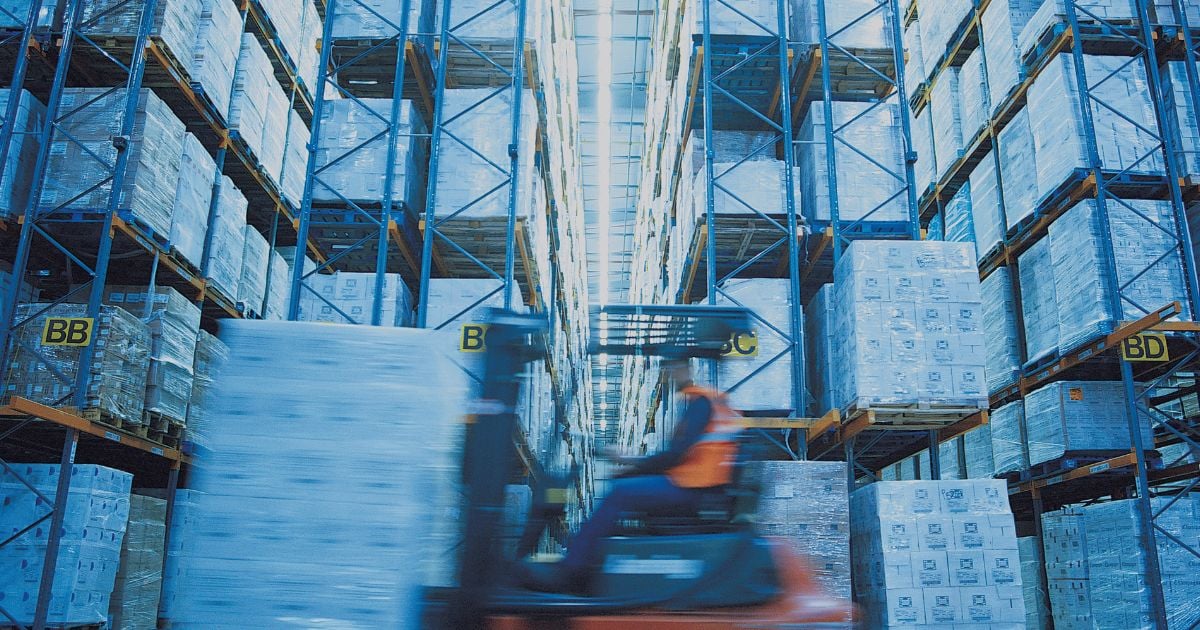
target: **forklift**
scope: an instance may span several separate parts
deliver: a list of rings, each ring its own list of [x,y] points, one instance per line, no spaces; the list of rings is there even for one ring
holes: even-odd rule
[[[851,627],[854,614],[852,603],[825,595],[806,564],[784,541],[757,535],[753,523],[759,487],[749,469],[750,449],[741,448],[732,483],[703,502],[694,516],[666,519],[627,514],[629,525],[605,542],[602,561],[594,568],[585,594],[541,592],[523,589],[514,577],[516,562],[534,550],[545,528],[564,515],[567,494],[577,472],[541,475],[533,482],[533,503],[514,557],[505,557],[501,537],[506,483],[519,464],[512,437],[518,426],[515,410],[523,365],[544,357],[544,320],[494,309],[490,314],[481,390],[468,418],[462,469],[465,496],[463,536],[456,587],[427,589],[421,619],[425,628],[524,630],[551,628],[602,630],[800,628],[808,630]],[[717,360],[728,351],[730,340],[751,330],[751,312],[739,307],[610,305],[591,308],[591,354],[626,355]]]

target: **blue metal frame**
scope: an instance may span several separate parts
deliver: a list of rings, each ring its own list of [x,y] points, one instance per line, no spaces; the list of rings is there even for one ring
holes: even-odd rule
[[[382,325],[384,286],[388,271],[389,235],[396,203],[394,156],[401,136],[411,137],[415,134],[401,134],[401,111],[406,63],[405,47],[410,34],[410,9],[412,0],[402,0],[399,25],[379,13],[360,0],[328,0],[321,41],[332,43],[321,48],[309,153],[301,211],[299,216],[296,259],[292,271],[290,299],[287,316],[291,320],[299,319],[300,298],[306,291],[312,293],[328,305],[349,323],[368,323],[355,320],[309,286],[306,280],[316,274],[336,268],[339,260],[355,251],[375,247],[374,286],[370,324]],[[395,44],[397,51],[392,80],[393,84],[389,116],[385,118],[370,108],[355,94],[337,81],[338,71],[361,60],[365,53],[335,68],[331,62],[334,16],[343,3],[356,4],[364,8],[396,32],[373,46],[372,50]],[[343,99],[357,104],[385,125],[382,131],[321,166],[317,166],[317,151],[321,135],[321,119],[328,102],[324,95],[329,87],[340,93]],[[338,191],[333,183],[322,178],[324,172],[367,149],[368,145],[385,136],[388,143],[387,168],[379,211],[372,211]],[[364,219],[367,227],[362,238],[308,271],[304,270],[303,257],[313,223],[313,188],[318,185],[333,193],[340,201],[338,209],[321,208],[322,223],[332,221],[345,225],[352,224],[355,218]],[[330,219],[330,215],[340,215],[347,220]]]
[[[830,220],[833,233],[833,249],[835,265],[847,243],[855,238],[871,238],[872,234],[859,232],[858,228],[870,220],[871,216],[897,197],[903,194],[908,206],[907,238],[920,240],[920,225],[913,165],[916,158],[912,146],[908,99],[902,69],[904,64],[901,19],[896,0],[880,2],[862,14],[851,19],[847,25],[832,33],[828,31],[826,6],[829,0],[818,0],[818,21],[821,57],[821,76],[825,123],[824,128],[827,169],[827,182],[830,200]],[[836,162],[836,151],[839,144],[871,161],[885,173],[901,183],[901,188],[879,205],[869,211],[860,219],[844,224],[840,217]],[[904,172],[898,172],[878,163],[839,134],[874,109],[884,107],[893,102],[898,107],[904,146]],[[891,87],[891,91],[885,98],[874,101],[869,108],[840,126],[834,118],[833,105],[835,98],[831,68],[831,50],[845,57],[853,63]],[[885,13],[892,32],[892,62],[895,69],[895,77],[888,77],[886,68],[878,68],[839,44],[837,40],[846,30],[878,12]]]
[[[43,208],[40,203],[49,161],[51,142],[63,122],[87,107],[89,103],[60,115],[61,102],[77,41],[102,51],[101,46],[88,36],[88,30],[96,20],[82,21],[82,0],[69,0],[66,6],[61,49],[51,90],[33,179],[34,183],[24,215],[13,273],[14,281],[9,293],[4,322],[0,329],[0,364],[8,365],[15,331],[31,320],[14,322],[22,284],[35,238],[39,237],[62,252],[89,276],[90,280],[53,303],[59,304],[84,287],[90,286],[87,312],[90,317],[98,317],[111,251],[114,219],[118,211],[128,160],[128,153],[119,146],[115,163],[109,166],[109,176],[90,187],[107,184],[111,187],[106,207],[87,211],[92,221],[100,223],[96,261],[91,267],[85,264],[47,230],[40,227],[63,212],[64,207]],[[78,436],[77,430],[67,429],[60,460],[60,470],[47,544],[40,581],[33,628],[40,629],[46,626],[61,538],[61,534]],[[127,74],[125,85],[112,90],[126,89],[126,97],[120,134],[126,142],[132,134],[145,65],[144,52],[149,39],[156,0],[144,0],[140,26],[128,65],[109,55],[102,55]],[[81,350],[72,399],[76,407],[83,409],[95,345]],[[36,25],[31,19],[21,40],[26,43]],[[16,99],[11,99],[5,121],[10,121]],[[40,8],[41,2],[33,2],[31,17]],[[17,67],[23,76],[24,62]],[[64,134],[68,141],[74,142],[70,135]],[[109,10],[114,10],[126,4],[122,3]]]
[[[1183,263],[1189,294],[1189,312],[1195,318],[1199,284],[1192,255],[1192,244],[1177,175],[1175,140],[1169,132],[1171,112],[1166,110],[1162,96],[1154,30],[1150,20],[1149,0],[1140,0],[1136,3],[1139,23],[1139,34],[1122,36],[1137,50],[1127,63],[1104,77],[1088,77],[1085,70],[1083,45],[1079,37],[1074,38],[1071,52],[1079,95],[1090,169],[1096,181],[1095,198],[1103,236],[1110,233],[1108,208],[1110,203],[1125,205],[1120,194],[1110,187],[1113,174],[1106,175],[1096,144],[1092,108],[1097,105],[1119,116],[1127,116],[1092,92],[1093,88],[1129,65],[1140,61],[1146,68],[1151,101],[1154,105],[1158,130],[1157,145],[1134,163],[1160,153],[1164,161],[1167,188],[1175,210],[1175,246]],[[1140,393],[1130,364],[1122,360],[1120,365],[1125,394],[1131,441],[1137,458],[1135,477],[1137,493],[1137,507],[1142,525],[1139,529],[1140,546],[1143,551],[1145,581],[1150,592],[1154,622],[1164,628],[1167,620],[1157,548],[1157,533],[1167,533],[1155,523],[1158,516],[1153,509],[1145,452],[1155,446],[1143,443],[1141,425],[1145,423],[1170,430],[1168,416],[1154,409],[1148,399],[1153,386]],[[1103,238],[1102,249],[1112,312],[1119,318],[1128,305],[1147,313],[1147,308],[1124,294],[1131,281],[1122,284],[1118,277],[1115,254],[1110,239]],[[1080,32],[1081,13],[1088,20],[1119,33],[1119,28],[1071,0],[1067,4],[1068,22],[1075,33]],[[1175,369],[1191,362],[1199,352],[1193,349],[1186,358],[1177,362]],[[1181,435],[1191,448],[1200,451],[1193,440]],[[1160,261],[1156,261],[1133,276],[1139,276]],[[1189,546],[1168,536],[1173,541],[1191,550]]]
[[[498,0],[456,24],[451,21],[451,0],[442,0],[439,36],[440,48],[436,70],[437,97],[431,138],[427,197],[426,202],[417,317],[417,327],[440,329],[503,290],[504,308],[511,309],[515,283],[516,215],[517,210],[522,98],[525,81],[524,54],[525,49],[527,0]],[[438,174],[441,168],[439,152],[445,136],[479,155],[475,149],[447,129],[455,120],[507,90],[510,91],[510,143],[508,147],[509,164],[507,170],[495,163],[491,164],[505,180],[462,208],[457,208],[440,218],[436,210]],[[468,259],[491,277],[501,282],[500,286],[444,322],[428,322],[429,285],[432,278],[435,242],[439,240]],[[508,195],[504,269],[498,272],[440,229],[443,224],[466,210],[476,201],[497,192],[506,185]],[[484,61],[500,76],[507,77],[507,82],[468,106],[461,112],[448,118],[444,110],[444,99],[449,72],[450,49],[455,46],[466,48],[468,54]],[[473,23],[505,10],[509,6],[515,6],[516,29],[510,59],[497,59],[494,55],[471,44],[469,36],[459,34]]]
[[[799,221],[793,179],[794,167],[791,90],[792,69],[787,38],[788,20],[786,3],[778,1],[775,28],[758,22],[726,0],[702,0],[702,81],[704,142],[711,143],[717,117],[714,111],[714,97],[723,96],[735,112],[747,115],[748,124],[765,124],[774,135],[770,141],[758,147],[722,172],[716,173],[714,151],[705,146],[705,222],[709,235],[705,242],[707,302],[715,306],[719,296],[741,306],[723,287],[729,281],[737,278],[756,263],[782,248],[786,249],[791,315],[787,330],[782,330],[756,314],[756,322],[783,340],[788,346],[736,383],[722,387],[731,392],[748,382],[785,356],[789,356],[792,387],[791,404],[793,412],[800,412],[806,407],[804,349],[802,341],[803,319],[800,286]],[[717,191],[731,198],[779,233],[778,239],[723,276],[718,275],[717,260],[715,195]],[[773,150],[782,145],[785,226],[720,183],[724,177],[736,177],[738,168],[757,154]],[[751,104],[752,99],[738,96],[736,87],[727,88],[721,83],[752,59],[775,57],[777,77],[766,77],[778,81],[779,109],[772,114],[764,113]],[[737,15],[762,35],[747,37],[740,53],[742,60],[714,75],[713,58],[716,54],[711,27],[712,6],[714,2]],[[718,385],[717,362],[709,362],[709,381]],[[800,434],[800,454],[806,451],[805,436]]]

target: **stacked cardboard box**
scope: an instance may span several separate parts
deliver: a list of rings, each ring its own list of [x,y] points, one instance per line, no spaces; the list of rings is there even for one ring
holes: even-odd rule
[[[111,137],[120,132],[125,109],[127,89],[121,88],[65,88],[61,103],[62,120],[52,142],[48,170],[40,202],[43,207],[61,207],[95,212],[107,210],[112,192],[111,170],[118,154]],[[129,211],[136,220],[164,239],[170,234],[171,213],[179,177],[185,127],[162,100],[149,89],[141,89],[127,150],[127,167],[116,207]]]
[[[74,465],[72,470],[49,609],[48,623],[58,627],[104,624],[108,620],[110,598],[117,574],[130,508],[131,474],[97,465]],[[32,529],[0,548],[0,606],[20,625],[32,626],[44,563],[49,529],[44,525]],[[0,472],[0,536],[8,539],[51,511],[55,500],[61,467],[56,464],[17,464]],[[32,485],[39,494],[32,493],[26,483]]]
[[[158,612],[164,562],[167,502],[161,499],[135,494],[129,496],[129,512],[127,529],[120,548],[120,562],[109,607],[110,625],[113,630],[144,630],[157,627]]]
[[[400,14],[403,0],[361,0],[337,4],[331,16],[333,22],[332,31],[335,38],[386,38],[395,37],[400,31]],[[407,34],[411,36],[418,33],[424,0],[409,0],[409,20]],[[441,25],[437,23],[432,26],[439,30]],[[442,3],[437,2],[439,10]]]
[[[329,101],[321,112],[320,137],[317,142],[316,157],[317,172],[313,185],[314,200],[338,202],[345,199],[359,203],[381,203],[385,194],[390,140],[388,131],[394,102],[390,99],[343,99]],[[426,128],[411,100],[405,100],[400,103],[395,151],[392,166],[392,204],[404,203],[412,210],[424,209],[424,170],[428,155],[428,140],[418,135],[426,133]],[[458,170],[456,162],[450,162],[447,170],[454,172]],[[490,155],[498,164],[507,165],[506,161]],[[460,146],[457,141],[448,139],[446,143]],[[475,193],[483,194],[486,188]]]
[[[38,136],[44,123],[45,107],[39,100],[27,91],[21,90],[19,94],[16,114],[10,136],[7,156],[0,173],[0,219],[23,215],[28,206],[34,168],[38,152]],[[0,111],[7,112],[11,90],[4,89],[0,91]]]
[[[251,316],[263,317],[264,312],[264,303],[266,296],[268,269],[271,251],[269,244],[253,225],[242,225],[243,245],[237,295],[238,306]]]
[[[208,225],[208,218],[213,192],[213,183],[216,176],[216,166],[214,160],[196,137],[190,133],[185,133],[182,148],[179,177],[171,213],[170,244],[184,259],[197,267],[201,266]]]
[[[218,371],[228,358],[229,352],[228,348],[220,339],[201,329],[198,335],[195,356],[193,385],[187,412],[187,439],[196,445],[205,446],[207,431],[205,422],[211,402],[208,398],[213,387]]]
[[[192,387],[194,357],[201,317],[200,309],[171,287],[158,287],[151,295],[145,287],[127,286],[111,286],[106,288],[105,302],[120,306],[136,316],[141,316],[151,330],[152,340],[146,394],[145,410],[159,414],[169,422],[180,425],[185,424]]]
[[[1052,461],[1072,452],[1101,451],[1127,451],[1130,447],[1128,408],[1125,403],[1124,384],[1118,381],[1061,381],[1031,392],[1025,399],[1025,435],[1030,464]],[[1148,422],[1142,422],[1143,443],[1152,444],[1151,429]]]
[[[827,127],[823,102],[812,102],[797,137],[796,162],[799,174],[798,188],[801,193],[797,198],[798,208],[809,221],[830,221],[831,215],[828,170],[831,162],[836,165],[837,195],[839,219],[843,221],[906,221],[908,216],[906,195],[899,193],[904,184],[904,143],[902,139],[901,109],[899,105],[833,101],[831,105],[836,128],[833,159],[829,160],[826,142]]]
[[[809,563],[819,584],[833,597],[848,599],[851,595],[849,505],[847,491],[846,465],[839,462],[755,462],[749,473],[757,476],[763,486],[756,517],[759,532],[764,535],[785,538],[795,551]]]
[[[1018,547],[1021,563],[1022,589],[1024,594],[1027,630],[1045,630],[1049,628],[1050,616],[1048,595],[1043,585],[1043,576],[1045,571],[1041,543],[1037,536],[1018,538]]]
[[[243,250],[245,245],[245,234],[247,200],[229,177],[221,175],[216,191],[216,211],[214,220],[210,228],[212,234],[207,272],[209,283],[230,300],[237,300],[242,267]]]
[[[958,79],[959,83],[959,107],[961,118],[961,128],[964,149],[970,146],[971,142],[984,127],[990,118],[991,107],[982,49],[977,47],[968,57],[961,68]]]
[[[455,406],[466,397],[462,374],[436,347],[435,335],[428,331],[288,322],[232,320],[222,326],[222,339],[230,346],[230,358],[218,382],[208,418],[211,452],[206,466],[193,472],[189,512],[172,530],[168,613],[175,628],[211,628],[235,619],[244,627],[276,627],[283,616],[305,626],[409,627],[418,625],[420,590],[429,569],[448,563],[457,533],[452,521],[439,520],[454,506],[442,497],[454,494],[462,410]],[[333,371],[343,376],[336,396],[313,397]]]
[[[833,402],[838,408],[919,405],[941,405],[983,409],[988,406],[984,370],[985,353],[979,279],[967,244],[942,242],[856,241],[848,249],[834,271],[832,340],[833,348]]]
[[[789,39],[811,45],[820,44],[818,11],[824,9],[827,36],[831,36],[830,42],[850,50],[867,49],[891,49],[893,45],[891,4],[886,4],[881,8],[877,0],[844,0],[837,2],[822,2],[818,0],[790,0],[790,12]],[[774,29],[775,21],[763,23]]]
[[[87,389],[84,400],[84,409],[97,409],[106,423],[117,421],[132,424],[141,424],[151,349],[151,334],[147,327],[135,316],[120,308],[103,305],[93,325],[94,347]],[[73,346],[43,344],[43,331],[48,317],[87,317],[87,306],[82,304],[55,304],[21,304],[17,309],[17,321],[28,321],[18,329],[14,357],[10,368],[7,395],[23,397],[47,405],[76,405],[73,397],[82,348]]]
[[[229,114],[234,77],[240,51],[239,34],[242,27],[240,14],[235,4],[222,0],[201,0],[197,35],[191,50],[191,79],[197,84],[223,117]]]
[[[284,51],[297,68],[297,73],[310,92],[315,92],[319,49],[318,41],[321,35],[321,16],[311,0],[261,0],[265,14],[270,20]]]
[[[981,293],[983,300],[983,309],[985,340],[987,352],[986,370],[988,391],[992,392],[1016,382],[1020,375],[1021,364],[1017,333],[1017,311],[1010,268],[1006,266],[997,268],[981,282]]]
[[[1146,550],[1137,545],[1141,521],[1135,499],[1095,504],[1080,508],[1071,507],[1043,515],[1042,526],[1049,595],[1055,628],[1154,628],[1149,591],[1145,581],[1144,566]],[[1196,604],[1200,583],[1196,576],[1200,568],[1200,560],[1165,534],[1194,544],[1200,534],[1197,524],[1195,496],[1186,493],[1178,498],[1154,498],[1150,509],[1161,515],[1155,520],[1162,531],[1156,532],[1157,548],[1169,628],[1190,628],[1200,621],[1200,608]]]
[[[943,238],[947,241],[963,243],[969,243],[971,247],[971,253],[978,257],[978,250],[975,244],[975,239],[971,203],[970,183],[966,182],[952,198],[947,202],[943,211],[943,216],[945,232]]]
[[[370,324],[372,320],[376,275],[372,273],[338,272],[333,274],[311,274],[305,280],[305,287],[299,299],[300,309],[299,320],[306,321],[351,324]],[[408,326],[412,324],[413,301],[411,292],[399,274],[385,274],[384,279],[381,315],[381,326]]]
[[[790,345],[792,311],[789,298],[789,280],[755,279],[735,279],[726,283],[717,300],[718,304],[743,306],[753,311],[755,319],[752,323],[755,333],[753,339],[736,339],[737,344],[719,365],[718,383],[722,390],[727,392],[733,408],[743,411],[792,411],[794,383],[791,366]]]
[[[200,6],[193,0],[159,0],[154,3],[154,13],[149,34],[159,40],[176,59],[187,74],[191,76],[193,59],[191,52],[197,37],[200,19]],[[82,4],[81,31],[90,36],[114,36],[132,39],[138,35],[143,19],[143,12],[149,3],[145,0],[85,0]]]
[[[228,125],[248,147],[272,181],[279,182],[282,168],[288,121],[289,100],[276,79],[272,63],[255,36],[250,33],[243,33],[242,40],[228,118]]]
[[[994,473],[998,476],[1029,468],[1029,456],[1025,434],[1025,400],[1016,400],[991,412],[989,427],[993,457]]]
[[[851,494],[851,531],[852,573],[856,598],[863,610],[865,625],[876,629],[906,625],[981,624],[985,627],[1010,627],[1024,623],[1025,615],[1015,524],[1007,503],[1007,489],[1002,481],[986,480],[955,481],[902,481],[873,483]]]

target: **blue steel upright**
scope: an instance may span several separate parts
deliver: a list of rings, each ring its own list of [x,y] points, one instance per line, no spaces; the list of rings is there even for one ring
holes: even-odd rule
[[[522,97],[526,79],[525,58],[527,0],[497,0],[457,23],[451,18],[452,0],[442,0],[439,33],[439,58],[435,68],[437,85],[428,174],[428,190],[424,217],[420,283],[417,313],[417,327],[440,329],[503,291],[503,307],[511,310],[515,289],[516,238],[521,128]],[[509,91],[510,114],[506,120],[498,120],[497,124],[509,122],[508,168],[485,159],[502,179],[500,183],[475,198],[463,207],[450,209],[448,214],[440,216],[437,210],[437,181],[440,170],[454,165],[442,165],[439,154],[443,143],[454,142],[482,157],[480,152],[447,128],[453,123],[484,103]],[[428,321],[429,285],[434,273],[435,249],[447,249],[468,260],[473,272],[499,281],[499,286],[441,323]],[[443,226],[502,188],[506,188],[507,214],[504,234],[480,236],[502,238],[504,243],[504,267],[499,270],[444,231]],[[492,90],[456,114],[447,115],[444,100],[448,81],[455,80],[450,65],[455,54],[483,61],[494,81],[485,83]],[[514,10],[516,23],[510,50],[490,50],[477,44],[466,31],[473,25],[482,23],[509,10]]]
[[[384,286],[389,267],[390,233],[397,201],[395,158],[401,134],[401,111],[406,64],[405,48],[410,32],[410,7],[413,0],[402,0],[398,24],[393,16],[382,15],[360,0],[328,0],[321,41],[328,42],[321,49],[306,177],[297,231],[297,249],[292,271],[288,319],[298,320],[301,297],[311,294],[335,312],[347,323],[382,325]],[[320,272],[338,270],[340,262],[355,253],[369,252],[374,249],[374,291],[369,322],[359,321],[309,285],[308,280]],[[324,96],[330,89],[342,97],[337,101],[353,103],[383,123],[385,129],[318,167],[317,152],[321,137],[322,117],[331,101]],[[383,137],[387,143],[387,162],[380,208],[376,211],[351,198],[324,175],[332,168],[353,160],[355,156],[370,149],[369,144]],[[370,52],[396,46],[392,77],[391,107],[386,118],[374,111],[356,94],[337,80],[340,72],[356,64],[367,65]],[[340,7],[357,4],[383,23],[392,33],[373,44],[369,50],[341,63],[333,62],[335,17]],[[312,270],[306,270],[302,260],[314,225],[355,225],[359,220],[361,238],[331,255]],[[320,208],[319,218],[313,208],[313,190],[319,186],[337,198],[337,208]]]
[[[1105,170],[1096,141],[1093,108],[1097,106],[1136,125],[1133,119],[1095,92],[1095,88],[1118,72],[1136,63],[1144,64],[1147,72],[1150,97],[1154,106],[1158,131],[1154,134],[1155,146],[1134,162],[1134,166],[1157,154],[1162,156],[1165,168],[1164,184],[1175,211],[1175,250],[1183,264],[1189,295],[1188,312],[1193,318],[1197,311],[1198,282],[1178,175],[1176,141],[1168,131],[1171,113],[1162,99],[1156,35],[1150,17],[1149,0],[1136,1],[1138,25],[1133,33],[1128,26],[1113,23],[1071,0],[1067,0],[1067,17],[1073,32],[1080,32],[1080,22],[1085,19],[1115,33],[1135,49],[1122,66],[1103,76],[1090,78],[1086,73],[1083,43],[1079,37],[1074,38],[1071,52],[1080,101],[1089,168],[1096,183],[1095,198],[1100,225],[1102,258],[1112,312],[1119,320],[1130,306],[1141,316],[1162,304],[1139,304],[1129,292],[1130,284],[1161,261],[1153,261],[1144,269],[1134,269],[1132,279],[1124,282],[1117,272],[1116,254],[1111,239],[1109,208],[1114,204],[1129,208],[1115,184],[1133,165],[1117,173]],[[1135,481],[1137,492],[1137,509],[1141,523],[1137,529],[1144,562],[1144,576],[1151,600],[1153,621],[1157,627],[1167,627],[1167,618],[1157,544],[1159,533],[1195,553],[1193,546],[1168,535],[1156,522],[1159,515],[1153,509],[1146,451],[1153,449],[1155,444],[1144,444],[1142,424],[1178,433],[1171,427],[1170,416],[1154,407],[1149,398],[1168,376],[1192,365],[1197,356],[1195,332],[1180,336],[1189,340],[1193,348],[1186,356],[1172,360],[1166,374],[1147,383],[1136,381],[1131,364],[1125,360],[1120,363],[1131,440],[1136,458]],[[1164,229],[1145,217],[1140,217],[1147,222],[1147,229]],[[1196,441],[1181,435],[1192,449],[1196,449]],[[1152,134],[1144,125],[1137,125],[1143,133]],[[1193,479],[1187,489],[1195,487],[1197,481]]]
[[[62,38],[33,177],[33,186],[24,215],[16,257],[13,263],[13,281],[0,330],[0,364],[7,364],[11,356],[14,333],[37,315],[15,322],[20,286],[28,274],[29,257],[35,242],[59,250],[90,279],[51,303],[51,307],[65,302],[77,293],[88,290],[88,316],[94,318],[99,315],[105,280],[110,262],[114,219],[118,211],[128,162],[127,143],[131,140],[145,65],[144,53],[152,27],[156,0],[144,0],[139,28],[128,62],[112,55],[88,34],[104,13],[84,22],[82,18],[83,0],[69,0],[65,6]],[[56,207],[42,207],[40,200],[48,172],[51,143],[57,137],[76,142],[71,136],[60,131],[62,125],[88,107],[89,102],[65,113],[61,111],[62,98],[76,45],[92,47],[125,74],[125,83],[108,91],[125,90],[125,104],[120,125],[120,136],[113,139],[118,152],[115,162],[107,165],[108,176],[92,186],[107,185],[111,187],[106,207],[85,209],[86,222],[98,225],[95,262],[87,265],[80,254],[55,237],[51,223],[62,216],[70,202]],[[77,430],[67,429],[60,460],[59,477],[39,586],[34,625],[39,630],[46,627],[60,545],[64,516],[78,436]],[[95,343],[81,350],[71,401],[77,408],[84,408]],[[35,27],[31,21],[26,29]]]

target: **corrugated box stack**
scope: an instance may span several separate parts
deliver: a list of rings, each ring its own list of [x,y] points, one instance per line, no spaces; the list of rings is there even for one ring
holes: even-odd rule
[[[37,157],[39,143],[37,135],[41,131],[45,116],[45,106],[35,97],[27,91],[22,90],[19,95],[19,104],[13,125],[6,158],[0,178],[0,218],[7,218],[23,214],[28,207],[34,167]],[[7,111],[11,90],[4,89],[0,91],[0,110]]]
[[[201,264],[208,226],[208,218],[213,192],[213,183],[216,176],[216,166],[214,160],[196,137],[190,133],[185,133],[182,146],[179,177],[171,213],[171,225],[169,233],[170,246],[178,252],[185,260],[198,268]]]
[[[158,287],[152,294],[143,287],[131,286],[111,286],[106,289],[105,302],[117,305],[136,315],[143,317],[151,332],[152,338],[146,393],[145,410],[158,417],[151,420],[179,426],[185,425],[193,384],[193,367],[201,314],[200,309],[171,287]]]
[[[967,245],[941,242],[856,241],[850,246],[835,269],[833,322],[827,326],[833,331],[832,363],[842,368],[833,371],[832,402],[839,408],[917,405],[987,409],[984,373],[985,353],[978,277]]]
[[[856,524],[851,541],[855,598],[864,609],[863,623],[873,628],[915,625],[976,624],[986,628],[1019,627],[1025,620],[1021,570],[1014,521],[1007,502],[1007,489],[1002,481],[970,480],[966,481],[899,481],[874,483],[851,494],[851,522]]]
[[[1045,630],[1049,627],[1050,615],[1048,594],[1042,584],[1042,576],[1045,570],[1040,538],[1034,536],[1018,538],[1018,549],[1021,561],[1022,588],[1024,595],[1026,614],[1026,629],[1031,630]]]
[[[240,279],[238,283],[237,300],[239,307],[248,317],[262,317],[264,313],[270,253],[270,245],[253,225],[243,225],[243,247],[241,257]]]
[[[338,272],[333,274],[311,274],[305,280],[305,286],[299,300],[300,309],[299,320],[306,321],[352,324],[371,324],[377,276],[373,273]],[[399,274],[385,274],[383,288],[381,315],[381,326],[411,326],[414,301],[410,290]]]
[[[421,585],[428,571],[447,563],[456,537],[452,523],[437,520],[447,492],[453,494],[457,470],[461,410],[455,404],[467,398],[461,372],[434,348],[434,332],[353,326],[234,320],[224,325],[221,338],[230,346],[230,359],[217,386],[208,418],[211,453],[206,466],[195,471],[187,516],[172,529],[171,600],[167,606],[174,628],[207,628],[234,618],[247,627],[270,627],[287,617],[303,625],[326,624],[378,627],[416,625]],[[336,395],[313,398],[332,370],[344,375]],[[402,460],[396,458],[393,445],[413,440],[425,445]],[[432,385],[443,395],[425,396]],[[264,389],[277,394],[263,398]],[[346,591],[361,595],[346,599]]]
[[[84,409],[93,411],[103,422],[119,426],[123,424],[142,425],[151,347],[151,334],[147,326],[129,312],[113,306],[102,306],[93,326],[94,346],[87,391],[84,400]],[[21,304],[17,310],[17,321],[31,320],[19,328],[8,380],[8,395],[23,397],[47,405],[72,405],[81,351],[79,347],[42,344],[42,334],[48,317],[86,317],[86,304]]]
[[[157,627],[157,622],[164,561],[167,504],[165,500],[132,493],[129,498],[129,512],[127,529],[120,548],[120,564],[116,577],[109,608],[111,629],[116,630],[144,630]]]
[[[59,627],[103,624],[108,620],[110,600],[117,574],[130,508],[131,474],[97,465],[76,465],[71,468],[71,477],[47,622]],[[32,529],[0,548],[0,605],[22,625],[32,625],[48,539],[48,520],[43,526]],[[37,495],[7,469],[0,473],[0,534],[6,538],[16,534],[52,509],[61,468],[56,464],[17,464],[12,468],[42,496]]]
[[[118,154],[111,137],[120,134],[126,99],[125,88],[66,88],[62,97],[62,121],[51,145],[48,172],[58,174],[45,180],[40,202],[43,207],[56,208],[62,206],[79,211],[102,212],[107,210],[112,187],[111,170]],[[127,151],[127,165],[119,205],[139,223],[165,240],[170,234],[172,208],[179,176],[185,127],[162,100],[149,89],[142,88]]]
[[[364,0],[354,2],[338,3],[331,15],[333,22],[332,32],[335,38],[385,38],[397,36],[400,23],[399,15],[403,0]],[[408,31],[410,37],[418,32],[423,4],[422,0],[410,0],[410,9]],[[440,30],[440,22],[433,24],[434,28]],[[387,20],[382,20],[380,16],[388,16]],[[439,8],[442,3],[436,3]]]
[[[1043,539],[1051,605],[1055,628],[1153,628],[1151,608],[1143,571],[1145,550],[1138,544],[1140,523],[1136,501],[1120,500],[1051,512],[1043,516]],[[1200,621],[1200,607],[1196,602],[1200,589],[1200,561],[1186,549],[1172,541],[1167,535],[1195,544],[1200,537],[1195,498],[1186,493],[1177,498],[1156,498],[1151,501],[1152,510],[1162,514],[1156,522],[1166,533],[1159,532],[1157,549],[1168,618],[1168,628],[1190,628]]]
[[[200,91],[211,101],[221,115],[225,116],[229,113],[233,81],[240,50],[238,34],[241,28],[241,21],[238,9],[234,4],[220,0],[201,0],[197,35],[192,49],[191,78],[200,87]]]
[[[222,175],[216,191],[216,214],[210,229],[212,231],[211,250],[207,272],[210,284],[231,300],[237,300],[239,291],[242,268],[243,253],[246,239],[245,234],[247,203],[246,199],[229,177]]]
[[[846,464],[839,462],[756,462],[748,473],[757,475],[763,486],[756,518],[758,532],[764,535],[784,538],[810,565],[818,582],[831,597],[847,598],[851,596],[850,530]]]

